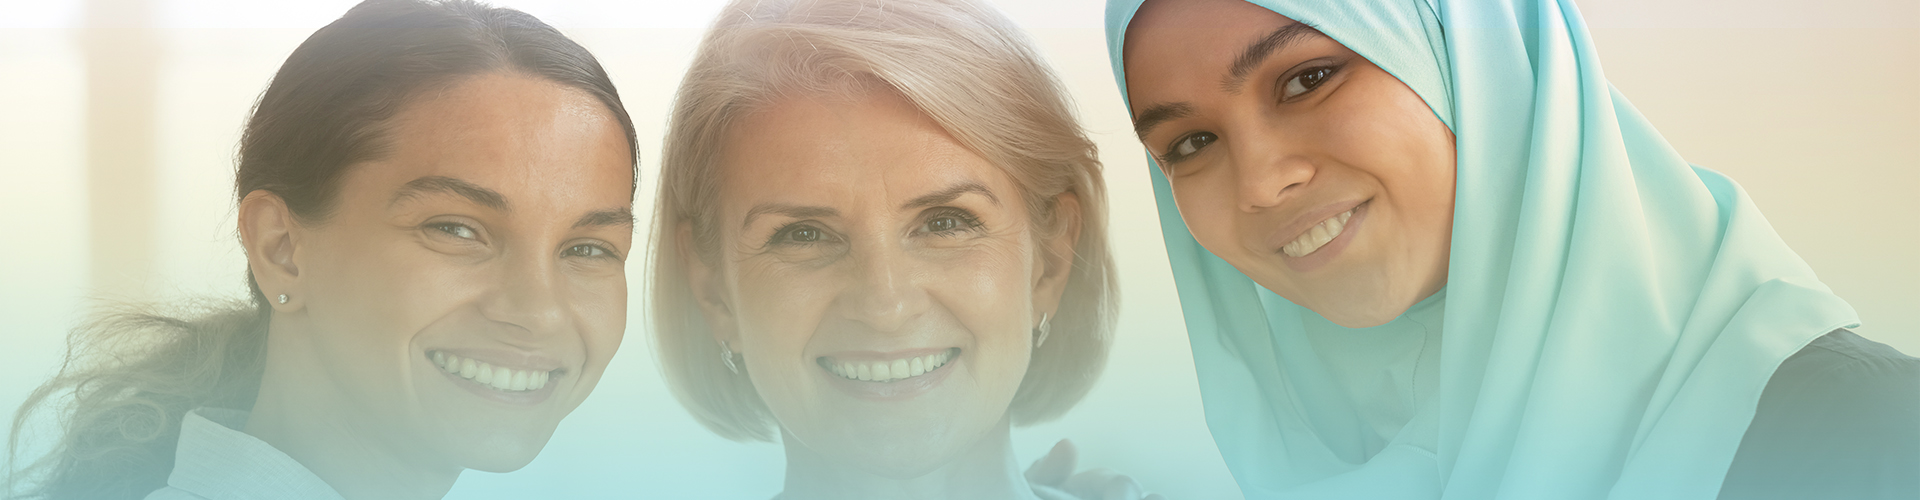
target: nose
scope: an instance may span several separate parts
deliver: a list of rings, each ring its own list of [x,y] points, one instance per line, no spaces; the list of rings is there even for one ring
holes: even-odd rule
[[[1315,164],[1305,155],[1300,153],[1298,146],[1284,139],[1285,134],[1263,128],[1252,134],[1240,134],[1241,138],[1253,136],[1254,140],[1238,140],[1229,146],[1235,179],[1238,184],[1236,204],[1243,212],[1252,213],[1273,207],[1298,191],[1313,178],[1316,171]]]
[[[565,301],[563,295],[565,285],[558,260],[537,255],[524,255],[503,262],[499,287],[484,304],[484,314],[491,320],[516,326],[516,336],[530,339],[559,332],[566,324]]]
[[[837,302],[844,317],[862,323],[877,332],[898,332],[930,306],[931,299],[915,278],[917,262],[901,248],[889,245],[873,244],[864,252],[856,251],[849,267],[850,283]]]

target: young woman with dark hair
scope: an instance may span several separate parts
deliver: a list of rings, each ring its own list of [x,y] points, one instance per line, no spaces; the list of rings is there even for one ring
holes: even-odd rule
[[[15,415],[14,437],[30,415],[57,402],[65,432],[51,452],[12,477],[33,477],[22,496],[47,498],[439,498],[465,468],[504,472],[524,466],[544,445],[558,423],[590,393],[623,336],[626,303],[625,260],[631,244],[636,163],[634,129],[607,74],[584,48],[528,14],[466,1],[368,0],[310,37],[290,55],[254,108],[241,142],[236,179],[239,235],[248,257],[250,300],[188,313],[169,311],[124,312],[97,318],[73,334],[67,362],[57,377],[36,390]]]

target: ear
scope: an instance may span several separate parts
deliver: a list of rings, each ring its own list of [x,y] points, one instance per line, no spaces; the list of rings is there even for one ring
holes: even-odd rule
[[[240,203],[238,227],[251,272],[270,306],[279,311],[297,311],[305,298],[298,261],[301,232],[285,202],[280,196],[264,190],[256,190],[247,194]],[[277,298],[283,294],[289,298],[283,305]]]
[[[737,323],[728,301],[721,271],[710,266],[694,252],[691,223],[682,222],[677,228],[677,250],[682,261],[691,291],[715,340],[731,343],[735,352],[739,351]]]
[[[1037,323],[1039,313],[1056,314],[1067,283],[1071,275],[1076,255],[1075,247],[1081,231],[1081,211],[1076,192],[1067,191],[1055,196],[1054,223],[1057,229],[1037,243],[1041,250],[1035,263],[1035,280],[1033,294],[1033,309]]]

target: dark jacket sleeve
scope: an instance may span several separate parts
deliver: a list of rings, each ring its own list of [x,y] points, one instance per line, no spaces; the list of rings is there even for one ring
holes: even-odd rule
[[[1870,341],[1842,328],[1820,338],[1784,362],[1769,381],[1723,485],[1719,498],[1724,500],[1801,499],[1920,500],[1920,361],[1888,346]]]

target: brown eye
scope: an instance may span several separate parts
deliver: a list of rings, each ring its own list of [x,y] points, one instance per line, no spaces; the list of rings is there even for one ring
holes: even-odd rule
[[[1178,163],[1199,152],[1212,143],[1218,141],[1218,136],[1208,132],[1198,132],[1177,138],[1167,149],[1167,153],[1156,158],[1163,166],[1170,166]]]
[[[1314,90],[1334,74],[1336,68],[1328,67],[1307,70],[1287,80],[1283,86],[1281,100],[1286,101]]]
[[[564,254],[571,256],[593,258],[607,257],[612,255],[611,252],[600,246],[591,244],[580,244],[569,247]]]
[[[1217,136],[1211,133],[1202,132],[1187,136],[1176,142],[1170,150],[1175,157],[1185,157],[1196,153],[1208,145],[1217,140]]]

